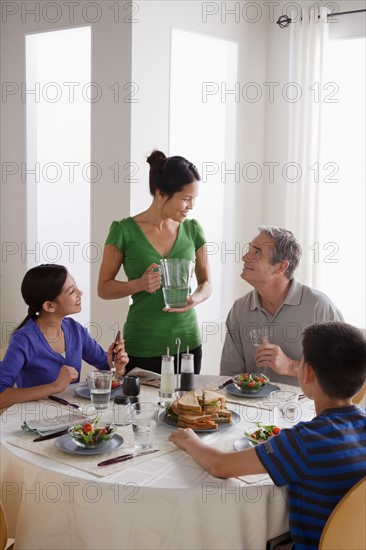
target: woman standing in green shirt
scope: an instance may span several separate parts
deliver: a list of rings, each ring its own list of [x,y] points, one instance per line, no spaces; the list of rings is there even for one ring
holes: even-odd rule
[[[98,295],[104,299],[114,299],[132,296],[132,301],[124,328],[125,347],[129,357],[128,371],[135,367],[145,368],[159,373],[161,369],[161,356],[166,353],[167,345],[172,354],[176,354],[175,338],[180,337],[183,351],[188,345],[194,356],[194,366],[196,375],[200,372],[202,355],[201,336],[194,307],[208,298],[211,293],[211,280],[204,234],[198,222],[187,217],[194,204],[198,192],[200,177],[196,167],[180,155],[167,158],[161,151],[154,151],[147,159],[150,166],[149,179],[150,192],[153,197],[152,203],[146,211],[112,223],[106,242],[98,282]],[[188,259],[195,262],[195,271],[198,287],[188,298],[188,306],[181,309],[170,309],[165,307],[161,286],[160,273],[158,269],[162,258]],[[124,282],[116,279],[117,275],[122,264],[128,281]]]

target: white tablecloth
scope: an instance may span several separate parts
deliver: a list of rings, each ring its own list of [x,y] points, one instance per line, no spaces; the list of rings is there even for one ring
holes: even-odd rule
[[[138,464],[131,460],[128,467],[104,477],[98,477],[74,466],[12,445],[12,438],[21,435],[20,426],[23,420],[48,406],[44,401],[17,405],[6,410],[1,416],[1,496],[8,518],[10,535],[16,539],[16,549],[36,550],[47,549],[183,549],[264,549],[267,540],[288,530],[286,488],[276,488],[267,477],[220,480],[209,475],[184,452],[178,449]],[[240,423],[221,432],[202,435],[207,443],[231,449],[234,441],[242,437],[245,429],[252,421],[245,409],[236,404],[232,407],[243,416]],[[170,428],[160,424],[157,431],[157,442],[166,446]],[[158,401],[158,389],[143,387],[141,399]],[[200,376],[199,381],[207,385],[224,379],[217,377]],[[70,400],[88,404],[84,399],[74,397],[71,388],[62,395]],[[263,409],[260,413],[262,422],[268,420],[270,412]],[[118,428],[121,435],[131,427]],[[96,462],[105,459],[105,455],[95,457]],[[307,417],[313,415],[307,408]],[[122,445],[120,455],[125,452]]]

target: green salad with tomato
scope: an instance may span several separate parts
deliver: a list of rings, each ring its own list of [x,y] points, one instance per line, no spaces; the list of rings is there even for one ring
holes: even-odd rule
[[[255,429],[245,432],[245,435],[249,441],[255,445],[266,441],[273,436],[280,434],[280,428],[275,425],[262,425],[260,422],[256,423],[257,429]]]
[[[233,382],[237,388],[246,391],[258,391],[264,387],[269,381],[268,377],[261,373],[244,373],[233,376]]]
[[[75,443],[81,446],[90,448],[98,446],[104,443],[110,439],[116,431],[116,427],[109,424],[99,428],[98,424],[101,417],[97,416],[91,423],[79,424],[70,427],[69,432]]]

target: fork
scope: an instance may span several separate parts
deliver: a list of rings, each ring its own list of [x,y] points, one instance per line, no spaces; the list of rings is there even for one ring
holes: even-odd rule
[[[112,368],[109,370],[115,374],[116,372],[115,362],[116,358],[116,354],[113,350],[112,357]],[[115,345],[120,339],[121,335],[121,331],[118,331],[115,340]]]
[[[76,409],[80,412],[83,412],[83,410],[81,406],[77,403],[72,403],[62,398],[53,395],[49,395],[51,396],[48,396],[48,399],[52,400],[61,404],[70,406]]]

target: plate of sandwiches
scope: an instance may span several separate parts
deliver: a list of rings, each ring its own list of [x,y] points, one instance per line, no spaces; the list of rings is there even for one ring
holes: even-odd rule
[[[187,392],[173,402],[161,415],[160,420],[164,425],[175,428],[179,427],[192,429],[196,432],[211,432],[227,428],[240,421],[241,419],[239,414],[226,408],[226,398],[222,395],[214,391],[203,389],[201,395],[197,395],[194,390]]]

